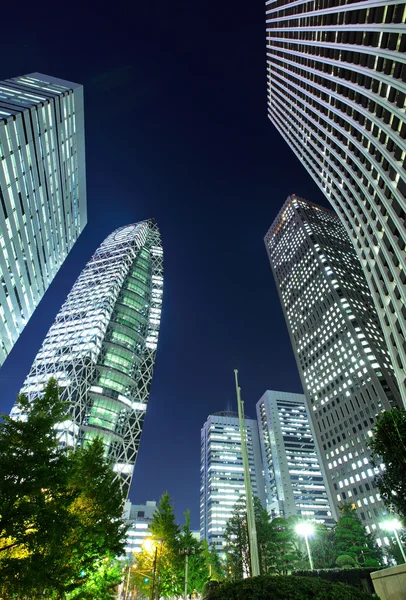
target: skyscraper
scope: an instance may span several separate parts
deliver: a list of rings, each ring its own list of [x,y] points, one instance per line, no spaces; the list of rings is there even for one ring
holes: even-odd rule
[[[273,0],[266,3],[268,82],[268,113],[270,119],[333,205],[353,243],[365,273],[403,398],[406,406],[406,243],[405,230],[406,208],[406,117],[405,108],[406,86],[406,6],[405,2],[375,2],[344,0],[316,0],[312,3],[302,0]]]
[[[152,535],[150,529],[150,525],[153,520],[153,515],[157,508],[156,501],[148,501],[144,504],[136,505],[127,500],[125,503],[124,513],[123,517],[128,528],[126,536],[126,544],[124,548],[127,558],[133,560],[134,558],[133,554],[141,552],[144,540]]]
[[[61,443],[74,446],[85,443],[96,436],[103,436],[107,456],[113,461],[115,470],[121,477],[124,492],[128,492],[138,451],[148,400],[155,359],[161,315],[163,287],[163,253],[159,231],[154,221],[150,220],[118,229],[105,239],[85,267],[73,287],[49,331],[36,357],[22,390],[31,399],[40,393],[51,376],[55,377],[63,391],[61,396],[70,404],[70,419],[65,422],[61,431]],[[12,414],[18,416],[15,407]]]
[[[201,431],[201,477],[200,500],[200,537],[207,540],[210,546],[214,545],[215,549],[220,552],[224,551],[225,540],[224,535],[227,522],[232,515],[234,505],[241,497],[245,497],[244,476],[238,414],[234,412],[219,412],[209,416]],[[248,456],[253,496],[257,496],[265,507],[265,495],[262,462],[259,441],[257,421],[246,417],[245,421],[247,433]]]
[[[326,490],[309,422],[304,395],[277,391],[266,391],[257,404],[257,413],[261,450],[265,476],[267,510],[273,517],[282,516],[286,518],[293,515],[298,515],[311,520],[329,525],[334,523]]]
[[[80,85],[38,73],[34,73],[0,82],[0,272],[1,276],[0,297],[0,365],[2,364],[86,224],[87,219],[86,196],[83,97],[83,89]]]
[[[379,412],[402,404],[390,358],[362,269],[350,240],[340,220],[333,212],[293,196],[288,198],[265,237],[265,242],[308,404],[308,408],[331,496],[336,505],[346,502],[354,503],[363,522],[371,529],[375,529],[377,520],[382,515],[383,505],[374,483],[374,470],[371,465],[367,442]]]

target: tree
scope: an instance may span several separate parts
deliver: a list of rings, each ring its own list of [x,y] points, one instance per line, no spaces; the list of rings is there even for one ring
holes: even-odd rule
[[[270,560],[269,570],[281,575],[290,573],[294,569],[301,557],[296,544],[296,540],[294,530],[294,526],[295,520],[290,521],[281,517],[278,517],[271,520],[270,525],[270,551],[269,562]]]
[[[345,504],[339,507],[341,515],[338,521],[335,531],[335,541],[337,557],[344,555],[350,555],[355,561],[357,566],[379,566],[382,560],[382,554],[372,534],[367,534],[365,528],[358,517],[354,506],[350,504]]]
[[[314,536],[311,540],[311,553],[315,569],[332,568],[334,567],[337,554],[335,543],[335,529],[324,524],[316,523],[314,526]],[[308,555],[304,548],[304,552]]]
[[[206,539],[203,539],[202,544],[202,551],[209,574],[209,581],[220,581],[225,578],[225,574],[224,567],[222,563],[219,555],[213,544],[210,549]]]
[[[270,570],[271,558],[272,551],[271,546],[272,531],[270,518],[268,512],[262,505],[258,497],[254,497],[254,509],[257,538],[258,553],[260,570],[260,574],[263,575],[267,574]]]
[[[56,426],[66,419],[66,405],[60,400],[56,381],[51,379],[40,397],[30,403],[24,395],[18,398],[17,404],[25,418],[21,420],[14,420],[4,414],[0,428],[0,463],[3,469],[0,483],[0,566],[2,574],[1,591],[4,597],[19,595],[34,598],[60,598],[82,587],[100,571],[102,558],[111,558],[123,552],[125,530],[122,520],[122,497],[119,483],[108,461],[104,458],[102,441],[98,439],[78,451],[59,447]]]
[[[376,476],[375,480],[384,503],[390,512],[396,512],[402,519],[406,520],[406,411],[394,408],[385,412],[378,417],[369,446],[372,451],[374,467],[380,467],[382,462],[386,468]]]
[[[166,491],[162,496],[154,513],[150,528],[152,535],[150,547],[145,546],[140,553],[135,555],[136,567],[134,572],[136,588],[149,594],[152,584],[159,595],[166,596],[178,595],[182,593],[182,582],[183,562],[179,553],[180,545],[179,536],[180,530],[176,523],[171,498]]]
[[[190,512],[188,509],[185,514],[185,523],[181,530],[180,541],[180,549],[186,551],[191,551],[188,560],[188,594],[191,594],[195,590],[200,593],[202,590],[209,577],[209,570],[206,562],[201,543],[193,535],[190,528]],[[181,562],[185,563],[185,559]]]
[[[235,503],[232,514],[226,525],[225,534],[226,570],[227,576],[233,579],[242,579],[245,574],[250,574],[251,570],[247,519],[245,498],[241,498]]]

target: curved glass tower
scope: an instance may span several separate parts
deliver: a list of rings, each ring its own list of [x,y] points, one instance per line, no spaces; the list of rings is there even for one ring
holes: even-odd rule
[[[122,479],[124,492],[128,493],[137,456],[153,372],[160,324],[163,287],[163,253],[159,231],[155,221],[149,220],[118,229],[106,238],[86,265],[73,287],[50,329],[34,362],[22,390],[30,399],[40,393],[51,376],[56,378],[62,390],[62,397],[69,402],[71,417],[61,429],[61,443],[72,446],[84,444],[96,436],[103,436],[107,456],[113,461],[115,470]]]
[[[266,0],[266,11],[268,80],[268,116],[334,207],[353,243],[364,270],[399,385],[403,401],[406,406],[406,149],[406,28],[406,4],[404,0],[360,0]]]

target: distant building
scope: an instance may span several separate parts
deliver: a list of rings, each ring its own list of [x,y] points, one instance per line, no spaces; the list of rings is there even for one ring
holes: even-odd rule
[[[339,218],[333,212],[292,195],[286,201],[265,237],[265,242],[308,404],[308,411],[319,450],[330,496],[333,500],[332,515],[337,516],[337,506],[345,502],[353,502],[362,521],[371,530],[375,529],[385,510],[374,480],[376,471],[371,464],[371,456],[367,444],[379,413],[402,404],[391,360],[363,271],[352,244]]]
[[[405,108],[406,102],[406,6],[405,2],[336,0],[274,0],[266,2],[266,44],[268,71],[268,110],[269,118],[336,210],[362,264],[381,331],[389,351],[403,401],[406,406],[406,116]]]
[[[200,538],[205,539],[220,552],[224,551],[224,537],[227,521],[231,517],[235,503],[242,497],[245,497],[244,474],[242,459],[238,414],[234,412],[219,412],[209,416],[201,431],[201,477],[200,500]],[[248,455],[253,496],[258,496],[265,507],[265,493],[262,462],[260,448],[257,421],[246,417]]]
[[[62,397],[70,407],[70,417],[61,426],[60,442],[70,446],[82,445],[98,436],[103,438],[106,453],[120,479],[124,494],[128,494],[138,452],[149,396],[157,348],[163,295],[163,252],[159,230],[153,219],[117,229],[108,236],[95,252],[79,276],[49,331],[36,357],[22,389],[30,400],[39,395],[50,377],[55,377],[62,391]],[[18,417],[18,410],[14,408],[11,415]]]
[[[305,404],[305,395],[273,391],[266,391],[257,404],[257,413],[261,447],[265,476],[267,510],[272,517],[281,516],[285,518],[298,515],[316,522],[333,525],[334,521],[332,517],[328,498],[310,426]]]
[[[132,556],[132,554],[141,552],[142,548],[142,544],[145,538],[151,536],[151,533],[149,528],[153,519],[153,515],[157,507],[156,501],[147,501],[146,504],[135,505],[126,500],[124,512],[124,519],[129,528],[127,534],[125,549],[126,554]]]
[[[81,85],[38,73],[34,73],[0,82],[0,339],[0,365],[3,363],[86,224],[87,220],[85,165],[83,90]]]

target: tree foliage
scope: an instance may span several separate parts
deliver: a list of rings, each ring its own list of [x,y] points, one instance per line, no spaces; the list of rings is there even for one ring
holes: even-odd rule
[[[367,533],[356,513],[355,507],[350,504],[345,504],[340,507],[341,515],[335,529],[335,548],[337,556],[347,555],[353,558],[357,566],[378,566],[382,560],[382,554],[374,539],[373,535]]]
[[[83,589],[93,578],[93,586],[107,578],[106,565],[99,562],[104,559],[110,560],[123,552],[125,530],[122,520],[122,498],[120,486],[111,467],[104,457],[102,440],[98,439],[75,452],[58,444],[57,425],[66,419],[66,407],[59,397],[57,382],[51,379],[40,397],[30,403],[24,395],[19,396],[17,403],[25,417],[17,421],[4,414],[0,426],[0,461],[2,472],[0,483],[0,567],[2,574],[0,589],[4,599],[18,595],[32,598],[67,598],[76,590]]]
[[[373,455],[373,465],[378,468],[383,461],[386,469],[375,477],[376,483],[384,503],[390,512],[397,513],[402,519],[406,520],[406,411],[394,408],[385,412],[378,417],[369,446]]]
[[[215,565],[216,561],[207,546],[203,544],[193,536],[190,527],[190,514],[188,510],[185,514],[185,524],[181,527],[177,526],[171,498],[166,491],[161,498],[154,514],[150,527],[152,535],[150,547],[145,546],[140,553],[135,554],[135,563],[132,573],[131,585],[148,598],[151,594],[151,587],[154,586],[154,594],[165,597],[178,596],[182,595],[184,591],[186,551],[189,553],[188,564],[188,593],[191,594],[195,590],[200,593],[209,578],[209,564]]]

